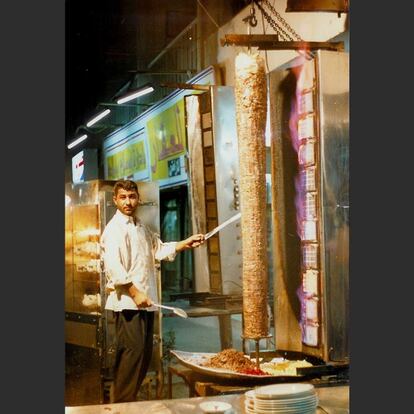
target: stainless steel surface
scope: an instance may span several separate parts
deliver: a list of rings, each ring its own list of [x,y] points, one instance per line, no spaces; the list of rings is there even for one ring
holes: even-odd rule
[[[159,202],[159,186],[158,182],[137,182],[138,190],[139,191],[141,204],[139,206],[137,210],[137,214],[140,220],[151,229],[154,233],[160,234],[160,225]]]
[[[334,52],[318,51],[316,59],[319,77],[320,139],[320,167],[322,172],[320,176],[321,192],[321,238],[323,242],[321,252],[321,267],[324,284],[325,305],[324,310],[326,321],[326,336],[327,354],[331,360],[342,360],[349,355],[348,340],[349,318],[349,179],[349,54]]]
[[[276,349],[282,349],[302,351],[320,357],[325,361],[347,361],[349,356],[348,340],[349,320],[348,314],[349,278],[349,200],[348,193],[349,167],[348,163],[349,153],[349,84],[348,54],[343,52],[325,51],[318,50],[314,62],[298,58],[270,73],[270,88],[272,139],[272,197],[275,234],[274,240],[275,296],[274,312],[276,336]],[[308,111],[314,118],[312,127],[300,129],[298,120],[297,131],[290,129],[292,117],[298,115],[292,109],[298,86],[298,80],[294,73],[301,73],[304,66],[314,68],[314,73],[304,71],[300,86],[302,97],[313,95],[312,105],[305,110],[299,105],[301,120],[308,116]],[[315,315],[319,329],[316,335],[303,337],[298,322],[305,315]],[[312,162],[298,165],[298,146],[310,141],[314,142],[314,154]],[[297,288],[300,284],[307,287],[319,300],[320,307],[314,306],[310,300],[298,299]],[[304,210],[300,220],[307,219],[298,226],[294,211],[300,211],[296,202],[300,182],[304,204],[299,204]],[[302,224],[314,224],[315,234],[299,234],[298,227],[310,230]],[[303,192],[316,198],[303,198]],[[306,175],[300,176],[306,169]],[[301,180],[305,176],[305,185]]]
[[[223,86],[213,86],[211,90],[212,96],[212,113],[215,144],[215,161],[218,222],[223,222],[239,211],[235,198],[238,189],[239,169],[238,150],[235,111],[234,88]],[[241,265],[242,261],[241,250],[240,223],[234,223],[231,230],[219,233],[221,266],[223,294],[241,294]]]
[[[205,181],[203,163],[200,111],[199,97],[195,95],[185,97],[185,103],[187,123],[188,157],[188,185],[190,202],[192,230],[193,234],[200,233],[205,234],[206,230]],[[197,249],[193,249],[195,281],[195,292],[205,292],[210,290],[210,282],[207,249],[206,244]]]
[[[222,223],[218,226],[206,234],[205,235],[205,240],[206,240],[211,237],[218,232],[222,230],[230,224],[240,219],[241,217],[241,213],[238,213],[234,215],[234,216]]]
[[[177,350],[170,350],[171,354],[173,354],[181,364],[189,368],[196,373],[201,374],[206,377],[209,377],[209,381],[217,383],[221,383],[229,385],[239,385],[252,386],[270,384],[276,383],[299,382],[303,381],[303,375],[262,375],[248,374],[225,368],[217,368],[204,366],[208,359],[217,355],[216,353],[189,352]],[[250,360],[254,363],[255,361],[254,357],[250,356]]]
[[[65,226],[65,230],[73,234],[69,238],[73,241],[65,248],[65,260],[68,264],[65,268],[65,311],[66,376],[66,390],[65,397],[66,401],[76,401],[86,403],[103,402],[102,372],[108,364],[106,347],[108,334],[106,316],[103,307],[104,303],[101,299],[104,295],[103,283],[104,278],[102,270],[99,243],[99,239],[106,224],[116,210],[112,200],[112,189],[114,181],[93,180],[79,184],[67,184],[65,193],[71,197],[71,202],[66,209],[65,220],[72,223],[69,227]],[[92,381],[91,391],[86,395],[81,391],[87,381]]]
[[[93,180],[79,184],[66,184],[65,193],[71,200],[65,209],[65,311],[87,316],[102,313],[103,309],[100,302],[101,263],[100,258],[99,238],[107,221],[108,211],[112,210],[105,202],[105,196],[112,188],[113,182],[97,180]],[[89,323],[76,319],[71,322]],[[111,204],[113,211],[115,207]]]
[[[269,93],[270,98],[271,146],[272,203],[273,251],[273,266],[274,304],[273,309],[276,349],[282,349],[294,351],[302,351],[300,326],[298,322],[299,318],[299,302],[296,291],[300,284],[299,241],[297,234],[297,229],[294,180],[297,172],[297,155],[291,142],[289,120],[292,104],[289,98],[293,93],[297,82],[289,66],[270,72]],[[291,66],[298,66],[301,62],[297,62]]]
[[[94,405],[74,407],[65,407],[65,414],[106,414],[110,413],[135,414],[140,413],[163,414],[199,414],[203,413],[200,407],[200,403],[207,401],[221,401],[226,402],[232,405],[232,409],[228,411],[228,414],[246,414],[244,403],[245,398],[244,394],[232,394],[228,395],[221,395],[209,397],[185,398],[181,399],[161,400],[146,401],[125,403]],[[349,386],[336,386],[330,387],[316,388],[319,401],[316,414],[349,414]]]

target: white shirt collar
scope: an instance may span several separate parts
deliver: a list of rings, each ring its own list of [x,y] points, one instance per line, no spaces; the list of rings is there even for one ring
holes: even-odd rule
[[[118,208],[115,214],[116,220],[125,224],[132,223],[134,223],[134,217],[123,214]],[[135,215],[135,220],[138,225],[140,222],[139,218]]]

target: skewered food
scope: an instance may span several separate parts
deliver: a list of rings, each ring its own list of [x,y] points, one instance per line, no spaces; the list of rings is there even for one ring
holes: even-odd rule
[[[267,88],[264,61],[258,54],[252,54],[240,53],[236,58],[235,95],[239,158],[241,220],[243,255],[242,269],[243,281],[243,307],[244,327],[243,334],[245,338],[255,339],[262,338],[268,335],[267,298],[268,294],[267,257],[266,194],[266,159],[265,136],[267,105]]]

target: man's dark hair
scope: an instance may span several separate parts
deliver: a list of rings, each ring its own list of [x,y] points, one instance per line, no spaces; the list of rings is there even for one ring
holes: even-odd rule
[[[134,181],[128,180],[119,180],[114,184],[113,191],[114,196],[116,197],[119,190],[119,189],[123,189],[127,191],[136,191],[139,195],[137,185]]]

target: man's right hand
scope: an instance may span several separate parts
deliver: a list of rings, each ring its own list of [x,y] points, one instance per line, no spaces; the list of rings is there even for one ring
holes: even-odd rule
[[[152,305],[152,303],[149,297],[144,293],[140,291],[132,284],[128,287],[128,291],[138,308],[144,308],[148,307]]]

